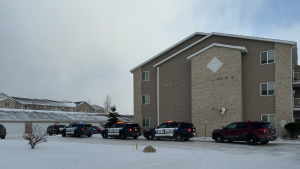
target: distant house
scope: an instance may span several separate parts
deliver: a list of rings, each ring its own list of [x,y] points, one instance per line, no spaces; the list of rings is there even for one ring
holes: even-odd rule
[[[104,113],[108,112],[104,108],[94,104],[83,101],[74,102],[68,101],[59,101],[44,99],[36,99],[28,98],[16,97],[7,95],[4,93],[0,93],[0,108],[17,109],[39,110],[63,111],[68,112],[77,112],[98,113]]]

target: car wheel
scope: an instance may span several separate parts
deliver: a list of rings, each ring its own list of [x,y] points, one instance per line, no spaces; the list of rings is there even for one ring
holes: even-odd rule
[[[107,133],[106,132],[102,132],[102,136],[105,140],[107,137]]]
[[[137,139],[138,137],[139,136],[134,136],[133,139]]]
[[[178,141],[183,141],[184,140],[182,134],[178,133],[176,134],[175,135],[175,140]]]
[[[91,137],[93,135],[89,134],[88,133],[88,137]]]
[[[66,137],[66,132],[62,132],[62,137]]]
[[[5,135],[4,137],[1,137],[1,139],[5,139]]]
[[[126,135],[123,133],[121,133],[120,136],[121,139],[124,140],[126,139]]]
[[[219,134],[218,133],[215,137],[215,141],[218,143],[224,142],[223,141],[223,137]]]
[[[52,134],[48,134],[51,136],[52,136]]]
[[[232,143],[234,141],[232,140],[228,140],[229,143]]]
[[[146,137],[148,141],[149,140],[153,140],[154,138],[152,133],[148,133]]]
[[[255,136],[251,135],[247,137],[247,143],[250,145],[256,145],[257,144],[257,140]]]
[[[184,139],[184,141],[188,141],[190,138],[186,139]]]
[[[261,142],[261,144],[266,144],[270,142],[268,141],[264,142]]]

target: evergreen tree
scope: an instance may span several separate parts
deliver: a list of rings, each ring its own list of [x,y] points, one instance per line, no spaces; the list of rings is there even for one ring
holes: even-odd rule
[[[118,112],[116,112],[116,106],[112,106],[111,108],[111,112],[109,112],[109,117],[108,115],[109,120],[108,118],[108,123],[106,123],[107,128],[108,127],[115,123],[116,123],[120,120],[119,119],[120,116]]]

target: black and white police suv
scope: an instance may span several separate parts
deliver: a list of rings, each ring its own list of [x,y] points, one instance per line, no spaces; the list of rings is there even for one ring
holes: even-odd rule
[[[80,137],[82,135],[88,135],[86,136],[91,137],[93,135],[93,131],[92,126],[91,124],[86,124],[82,122],[81,122],[77,124],[71,124],[67,127],[63,129],[62,128],[61,134],[62,132],[62,137],[66,137],[66,135],[73,135],[77,137]]]
[[[188,140],[196,136],[196,129],[192,123],[182,122],[168,121],[167,123],[163,123],[159,126],[155,128],[147,130],[144,130],[143,133],[144,137],[149,140],[153,140],[154,138],[159,139],[165,138],[168,139],[174,139],[178,141]]]
[[[141,134],[141,129],[139,125],[140,124],[134,123],[129,123],[119,122],[114,124],[102,131],[102,137],[106,139],[106,138],[110,137],[114,137],[118,138],[125,139],[128,137],[132,137],[135,139],[137,139],[142,133]]]

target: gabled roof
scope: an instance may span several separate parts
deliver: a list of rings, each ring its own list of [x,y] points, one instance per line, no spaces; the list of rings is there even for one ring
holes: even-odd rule
[[[16,102],[21,103],[19,102],[13,98],[2,92],[0,94],[3,95],[4,95],[10,100],[14,102]]]
[[[198,32],[196,32],[186,38],[173,45],[160,53],[156,55],[144,62],[130,70],[131,73],[135,70],[151,61],[165,53],[170,50],[182,43],[187,40],[196,35],[208,35],[208,33]]]
[[[237,49],[241,50],[242,53],[246,53],[248,52],[246,48],[243,46],[235,46],[222,44],[214,43],[210,45],[189,56],[186,58],[190,60],[191,58],[204,51],[214,46],[224,47],[229,48]]]
[[[239,35],[229,34],[214,32],[210,33],[201,33],[201,35],[206,35],[206,36],[190,45],[183,49],[170,56],[163,60],[155,64],[153,67],[155,67],[169,60],[177,55],[182,52],[186,50],[204,40],[208,38],[213,35],[222,36],[232,37],[237,38],[248,39],[262,41],[272,42],[283,43],[287,44],[296,45],[296,42],[292,41],[281,40],[275,39],[265,38],[249,36]],[[141,64],[130,70],[131,73],[138,68],[148,63],[154,59],[158,57],[162,54],[166,52],[171,49],[180,44],[186,40],[196,35],[197,33],[197,32],[179,42],[162,52],[155,56],[149,59]]]
[[[103,110],[105,109],[95,104],[89,103],[85,101],[80,102],[82,103],[77,104],[77,106],[75,107],[77,107],[84,103],[88,104],[90,106],[94,109],[99,110]],[[77,101],[76,103],[78,103]]]

